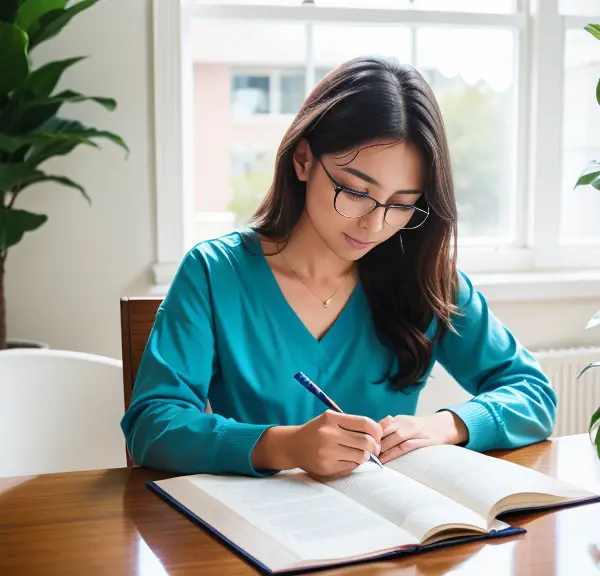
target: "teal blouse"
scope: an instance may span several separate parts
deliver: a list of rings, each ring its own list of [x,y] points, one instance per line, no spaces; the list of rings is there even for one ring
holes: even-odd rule
[[[473,288],[467,276],[461,272],[458,304],[461,314],[453,321],[458,334],[449,332],[434,345],[431,365],[422,379],[400,393],[388,384],[398,369],[396,356],[377,337],[367,299],[359,281],[340,316],[321,340],[315,339],[287,302],[263,254],[256,233],[248,229],[198,244],[185,255],[164,302],[160,307],[140,365],[130,405],[121,423],[129,451],[137,464],[183,474],[202,473],[230,473],[260,475],[251,464],[250,453],[268,426],[303,424],[323,412],[324,406],[293,379],[295,373],[302,370],[347,412],[367,416],[377,421],[390,414],[415,414],[418,397],[436,360],[474,397],[458,405],[446,407],[464,420],[469,433],[467,448],[480,451],[498,448],[512,448],[543,440],[551,434],[555,422],[556,395],[535,359],[493,315],[482,295]],[[433,322],[426,334],[431,337],[436,329]],[[209,399],[213,413],[203,412]]]

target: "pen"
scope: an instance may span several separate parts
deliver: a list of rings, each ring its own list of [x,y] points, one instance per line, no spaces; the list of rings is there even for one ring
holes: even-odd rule
[[[339,413],[343,413],[343,410],[307,376],[303,372],[299,372],[293,376],[301,385],[319,399],[324,404],[331,409]],[[369,460],[375,463],[383,469],[383,465],[379,459],[373,454],[369,452]]]

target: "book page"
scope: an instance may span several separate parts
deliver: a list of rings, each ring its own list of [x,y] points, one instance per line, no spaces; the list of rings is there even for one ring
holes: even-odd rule
[[[591,496],[589,492],[531,469],[453,445],[441,445],[417,449],[386,464],[386,466],[434,489],[480,514],[490,522],[494,516],[502,511],[532,506],[538,506]],[[521,498],[515,497],[508,508],[494,510],[495,505],[507,498],[519,494]]]
[[[253,478],[230,476],[197,475],[155,482],[201,518],[206,519],[207,507],[198,500],[197,495],[209,495],[219,514],[213,514],[211,521],[217,523],[219,531],[245,549],[254,548],[255,555],[269,556],[269,549],[283,548],[294,561],[319,560],[350,557],[417,544],[417,540],[406,531],[317,481],[302,471],[292,473],[286,472],[267,478]],[[238,518],[238,528],[232,521]],[[256,539],[256,533],[261,534],[261,538]],[[181,488],[183,481],[188,486]]]
[[[431,534],[455,527],[474,529],[480,533],[487,531],[487,520],[468,508],[408,477],[385,468],[383,470],[374,464],[366,463],[344,478],[333,480],[321,480],[328,486],[338,491],[409,532],[423,543]]]

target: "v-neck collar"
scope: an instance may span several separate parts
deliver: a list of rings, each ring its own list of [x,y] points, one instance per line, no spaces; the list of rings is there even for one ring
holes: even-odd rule
[[[254,255],[257,259],[260,278],[260,284],[264,289],[265,306],[269,307],[272,313],[279,321],[282,331],[293,345],[312,363],[319,368],[326,368],[330,361],[330,357],[335,353],[340,342],[349,331],[357,329],[356,321],[359,317],[358,311],[361,307],[361,302],[367,301],[359,279],[352,293],[337,318],[320,340],[316,339],[297,314],[284,295],[266,258],[257,232],[250,228],[250,234],[257,248]]]

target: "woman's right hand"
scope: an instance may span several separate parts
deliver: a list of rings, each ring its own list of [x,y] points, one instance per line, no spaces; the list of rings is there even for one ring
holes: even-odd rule
[[[319,476],[332,476],[350,472],[369,459],[369,452],[379,455],[381,448],[382,427],[376,422],[366,417],[334,412],[329,410],[301,426],[288,426],[274,427],[267,430],[256,445],[251,457],[255,469],[280,469],[299,468]]]
[[[378,423],[367,417],[353,415],[327,410],[327,411],[298,428],[296,432],[291,438],[288,449],[292,451],[292,459],[296,461],[296,466],[306,471],[322,476],[330,476],[350,472],[369,459],[369,452],[379,455],[381,448],[382,428]]]

